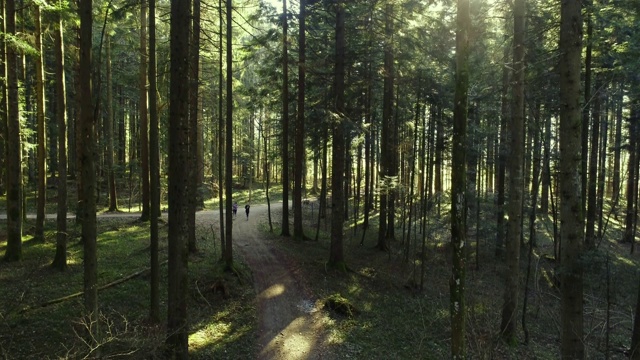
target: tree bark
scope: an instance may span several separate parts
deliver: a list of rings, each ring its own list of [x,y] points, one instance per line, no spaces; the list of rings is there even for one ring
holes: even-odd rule
[[[344,63],[345,51],[345,12],[343,0],[337,0],[336,5],[336,31],[335,86],[335,108],[337,123],[334,124],[333,129],[332,174],[331,180],[332,202],[331,229],[331,238],[329,260],[329,265],[342,271],[346,270],[343,253],[343,234],[344,212],[344,190],[343,186],[345,166],[344,149],[345,149],[344,114],[345,109],[344,100],[344,81],[345,67]]]
[[[232,41],[232,0],[227,0],[226,5],[226,73],[227,77],[226,88],[226,152],[225,157],[226,161],[225,168],[226,211],[225,258],[226,268],[231,269],[233,265],[232,233],[233,227],[232,208],[233,196],[232,192],[233,188],[233,175],[232,171],[233,147],[233,89],[232,85],[233,81],[232,61],[233,59],[232,52],[233,48]]]
[[[186,214],[187,206],[188,183],[185,175],[188,170],[188,83],[183,79],[187,79],[189,62],[188,55],[189,38],[190,0],[173,0],[171,4],[170,49],[169,148],[169,210],[168,249],[168,297],[167,310],[168,318],[166,343],[167,347],[167,357],[175,359],[188,359],[188,334],[187,311],[188,283],[188,265],[187,246],[188,226]]]
[[[22,215],[23,211],[22,196],[22,143],[20,135],[20,108],[18,102],[18,55],[14,46],[7,45],[7,149],[7,245],[4,255],[4,261],[17,261],[22,259]],[[5,4],[7,34],[15,36],[16,32],[16,0],[7,0]]]
[[[198,117],[199,109],[198,105],[199,91],[199,60],[200,34],[201,30],[200,21],[200,0],[193,0],[190,52],[189,57],[190,61],[189,92],[189,171],[188,179],[189,185],[189,208],[188,213],[189,231],[188,244],[189,252],[193,253],[197,252],[195,221],[199,195],[198,182],[198,147],[200,146],[198,136]]]
[[[380,140],[380,179],[382,183],[380,191],[379,229],[378,236],[377,248],[384,251],[388,250],[389,227],[394,225],[389,220],[393,218],[388,214],[394,209],[391,205],[393,181],[392,177],[395,172],[393,170],[393,113],[394,91],[393,44],[392,40],[393,36],[393,17],[394,5],[388,2],[385,9],[385,30],[384,53],[383,107],[381,137]]]
[[[582,211],[583,215],[586,211],[586,207],[588,183],[589,161],[588,157],[589,155],[589,126],[591,98],[592,53],[593,46],[592,41],[593,38],[592,33],[593,28],[590,13],[587,18],[587,36],[585,54],[584,87],[584,105],[582,109],[581,150],[582,161],[581,164],[581,189]],[[584,3],[587,12],[591,11],[589,3]]]
[[[510,126],[509,173],[508,235],[506,243],[506,259],[505,278],[504,301],[502,309],[502,317],[500,329],[502,337],[506,342],[513,344],[518,340],[516,331],[517,323],[518,299],[520,279],[520,241],[522,233],[523,176],[524,136],[524,123],[525,37],[525,23],[526,5],[525,0],[515,0],[513,9],[514,27],[512,92],[511,119]]]
[[[225,124],[223,116],[223,30],[223,13],[222,0],[219,0],[218,4],[219,8],[219,40],[218,45],[219,49],[218,66],[218,147],[218,189],[219,211],[220,232],[221,250],[221,256],[223,260],[226,255],[224,248],[226,244],[225,236],[224,199],[224,163],[223,159],[226,159],[224,142],[225,138]]]
[[[626,192],[626,208],[625,227],[622,242],[632,244],[634,241],[635,209],[635,202],[637,191],[637,186],[638,138],[639,127],[637,123],[640,119],[640,112],[638,108],[640,104],[640,100],[634,99],[632,102],[629,123],[629,144],[628,173]]]
[[[282,146],[281,150],[282,162],[282,181],[283,187],[282,194],[283,198],[282,217],[282,225],[281,236],[290,236],[289,225],[289,149],[289,110],[288,67],[288,23],[287,0],[283,0],[283,12],[282,16],[283,26],[283,74],[282,97],[283,112],[282,115]]]
[[[79,89],[82,96],[80,102],[80,116],[79,131],[81,141],[79,159],[82,190],[80,197],[82,204],[81,208],[82,224],[82,242],[84,246],[84,304],[86,315],[92,324],[90,341],[95,342],[99,333],[97,320],[98,316],[97,279],[97,242],[96,219],[96,185],[95,156],[96,152],[95,139],[95,121],[92,101],[93,95],[91,80],[92,54],[92,0],[84,0],[79,3],[80,31]]]
[[[496,241],[495,256],[501,256],[504,252],[504,242],[505,238],[504,223],[504,214],[506,175],[506,169],[508,146],[507,125],[508,111],[509,107],[508,100],[508,92],[510,76],[509,75],[509,67],[506,63],[502,70],[501,108],[500,125],[500,140],[499,149],[497,153],[497,177],[496,181],[497,185],[496,210]],[[504,57],[506,60],[509,56],[509,46],[505,46],[504,53]]]
[[[624,83],[621,81],[619,85],[619,89],[617,94],[616,109],[616,123],[614,139],[614,151],[612,189],[612,197],[616,203],[620,196],[621,170],[620,172],[621,162],[622,124],[623,122]]]
[[[150,214],[150,194],[149,163],[148,113],[147,66],[147,43],[146,39],[147,33],[147,6],[145,1],[141,1],[140,10],[140,69],[139,78],[140,82],[139,97],[140,135],[140,146],[142,194],[142,211],[140,221],[148,221]]]
[[[600,133],[600,111],[601,107],[600,96],[602,84],[601,75],[597,74],[595,82],[595,88],[597,92],[595,95],[594,100],[592,115],[591,143],[589,161],[587,189],[587,194],[588,198],[587,202],[586,221],[585,247],[592,250],[595,246],[595,227],[597,211],[596,205],[597,203],[597,180],[598,160]]]
[[[562,49],[559,61],[560,87],[560,182],[561,262],[560,282],[561,292],[561,352],[563,359],[583,359],[585,355],[583,337],[583,271],[580,258],[582,254],[583,226],[580,171],[582,158],[580,150],[581,146],[580,85],[582,38],[581,0],[563,0],[561,4],[561,20],[559,49]]]
[[[7,50],[5,37],[0,40],[0,76],[4,81],[4,86],[0,87],[0,195],[6,195],[7,167],[7,122],[8,118],[7,109],[7,67]],[[2,33],[6,33],[6,18],[5,14],[6,2],[0,2],[0,15],[2,19],[0,21],[0,30]]]
[[[155,21],[156,13],[156,0],[148,0],[149,10],[149,59],[148,70],[149,92],[149,143],[150,157],[149,161],[150,169],[150,309],[149,316],[151,321],[157,323],[160,321],[160,287],[159,240],[158,220],[160,216],[160,162],[159,139],[159,122],[157,104],[156,56],[156,25]]]
[[[465,194],[466,190],[466,130],[467,126],[469,74],[468,70],[469,48],[470,5],[468,0],[458,0],[456,24],[456,66],[452,146],[452,171],[451,236],[452,258],[452,275],[450,279],[450,298],[451,342],[452,359],[465,359],[466,355],[465,326],[465,298],[464,293],[466,265],[465,261],[466,257],[466,198]]]
[[[302,206],[303,178],[305,155],[305,127],[305,73],[306,69],[305,48],[306,44],[305,29],[305,0],[300,0],[299,29],[299,51],[298,74],[298,100],[297,119],[295,131],[295,154],[294,177],[294,197],[293,201],[294,213],[294,238],[298,240],[303,240],[304,236],[302,220]]]
[[[37,181],[37,198],[36,221],[34,238],[38,241],[44,241],[44,230],[46,197],[47,173],[46,161],[47,157],[45,120],[44,70],[43,59],[42,32],[40,6],[36,4],[34,10],[35,32],[35,49],[37,53],[35,64],[36,68],[36,98],[37,136],[37,172],[38,176]]]
[[[57,14],[55,30],[55,60],[56,114],[58,130],[58,186],[56,242],[56,252],[51,266],[62,271],[67,268],[67,214],[68,210],[67,195],[67,143],[66,145],[67,131],[66,90],[64,64],[64,58],[63,23],[61,14]]]
[[[117,199],[117,191],[115,178],[114,161],[114,133],[113,96],[112,66],[111,59],[111,40],[109,34],[106,34],[106,77],[107,97],[106,110],[107,114],[106,135],[105,141],[107,142],[107,146],[106,165],[108,174],[109,204],[109,211],[114,212],[118,210]]]

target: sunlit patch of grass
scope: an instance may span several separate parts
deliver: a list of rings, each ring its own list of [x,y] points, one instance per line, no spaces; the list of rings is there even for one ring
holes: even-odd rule
[[[89,351],[76,333],[82,334],[83,297],[81,293],[83,286],[83,247],[79,241],[79,229],[73,220],[69,222],[68,269],[62,273],[49,267],[55,252],[55,222],[46,222],[47,241],[43,243],[33,242],[23,248],[23,261],[15,263],[0,263],[0,357],[32,359],[51,358],[83,358]],[[98,298],[104,342],[102,355],[129,354],[134,358],[160,356],[165,334],[163,329],[148,322],[149,304],[149,272],[143,272],[139,276],[99,291]],[[207,293],[209,305],[194,296],[188,296],[190,326],[196,333],[212,335],[217,343],[214,359],[253,358],[255,337],[255,307],[252,301],[253,294],[250,281],[235,281],[228,299]],[[104,218],[98,220],[98,286],[104,285],[149,267],[149,242],[148,225],[126,218]],[[190,289],[196,289],[198,280],[222,273],[214,261],[220,256],[214,252],[210,228],[197,228],[200,252],[191,258],[189,269]],[[163,264],[160,269],[161,321],[166,320],[167,265]],[[160,261],[166,259],[167,243],[166,226],[160,226]],[[216,329],[218,323],[227,325],[231,330],[221,342],[216,331],[200,331],[200,328]],[[44,307],[39,306],[52,300],[75,294],[81,295]],[[193,358],[211,358],[208,346],[203,346],[208,352],[194,351]],[[245,267],[238,263],[239,273],[246,273]]]

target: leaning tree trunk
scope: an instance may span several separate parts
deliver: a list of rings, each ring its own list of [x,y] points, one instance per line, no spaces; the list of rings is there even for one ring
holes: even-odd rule
[[[466,232],[466,178],[466,148],[466,130],[469,77],[468,67],[469,49],[470,8],[469,0],[458,0],[456,26],[456,70],[454,104],[452,150],[451,238],[452,256],[452,275],[450,279],[450,309],[451,331],[451,350],[453,359],[464,359],[466,355],[465,334],[465,303],[464,288],[465,284]]]
[[[563,359],[583,359],[585,355],[583,337],[583,279],[582,258],[583,226],[580,171],[581,167],[581,151],[580,85],[582,41],[581,37],[582,29],[581,0],[564,0],[561,4],[561,22],[559,47],[562,51],[559,60],[560,86],[560,174],[559,174],[561,206],[560,210],[561,234],[561,262],[562,270],[560,274],[561,312],[560,316],[561,332],[561,354]]]

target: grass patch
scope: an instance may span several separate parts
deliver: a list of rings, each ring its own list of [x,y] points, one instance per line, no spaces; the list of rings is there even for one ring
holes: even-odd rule
[[[425,220],[426,248],[422,251],[422,223],[413,224],[411,237],[402,235],[402,217],[398,214],[395,240],[390,241],[389,251],[383,252],[374,248],[377,241],[377,217],[371,217],[363,247],[359,245],[362,238],[361,218],[350,218],[344,233],[345,260],[349,271],[345,273],[326,266],[330,243],[328,220],[322,220],[319,241],[296,242],[291,238],[278,237],[280,224],[276,224],[272,237],[274,245],[298,262],[316,297],[320,299],[333,299],[329,308],[337,308],[348,302],[358,310],[357,316],[333,316],[328,324],[332,342],[336,345],[336,358],[389,359],[442,359],[450,357],[449,281],[451,274],[451,254],[449,250],[449,224],[448,209],[446,201],[437,216],[437,207]],[[521,321],[528,246],[523,248],[518,323],[518,341],[514,344],[504,344],[499,337],[500,316],[503,299],[505,266],[503,259],[495,257],[495,223],[493,219],[493,206],[483,202],[479,228],[470,218],[466,287],[466,312],[467,351],[470,359],[560,359],[560,291],[550,280],[558,276],[553,259],[552,216],[539,216],[537,226],[538,245],[535,249],[528,292],[527,323],[530,343],[525,345]],[[584,304],[585,342],[588,358],[601,359],[608,351],[610,358],[624,358],[624,351],[629,348],[637,290],[637,272],[640,254],[629,254],[629,244],[619,244],[621,230],[611,222],[597,250],[584,253]],[[306,218],[305,234],[314,237],[317,218]],[[522,228],[528,230],[528,216]],[[475,269],[476,251],[479,268]],[[609,334],[608,349],[606,343],[607,330]],[[419,287],[423,275],[425,285]],[[281,220],[277,213],[273,218]],[[611,310],[607,315],[607,304]]]
[[[0,263],[0,335],[0,356],[9,359],[81,358],[91,351],[81,340],[80,334],[84,333],[82,296],[41,308],[44,302],[81,291],[83,282],[82,247],[78,242],[79,231],[70,220],[69,267],[64,273],[52,270],[49,266],[55,252],[54,221],[47,221],[47,238],[45,243],[25,243],[23,250],[23,261],[16,263]],[[217,260],[220,256],[215,253],[210,227],[202,225],[197,228],[199,254],[190,256],[188,307],[190,334],[190,352],[192,357],[206,359],[252,358],[256,352],[255,343],[256,308],[253,302],[254,294],[248,271],[238,261],[239,275],[224,273]],[[166,317],[167,267],[165,263],[161,268],[161,323],[153,326],[148,320],[149,298],[149,278],[147,272],[99,292],[101,356],[118,356],[128,358],[160,357],[166,333],[164,327]],[[127,276],[149,266],[149,250],[148,225],[131,219],[111,218],[98,220],[98,260],[99,286]],[[160,260],[166,259],[167,253],[166,225],[160,225]],[[215,283],[224,284],[224,294],[216,287]]]

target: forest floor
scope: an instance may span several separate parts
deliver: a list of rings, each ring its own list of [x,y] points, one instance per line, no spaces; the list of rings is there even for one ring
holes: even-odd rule
[[[190,356],[197,359],[441,359],[449,357],[449,282],[451,267],[447,212],[429,214],[419,226],[404,223],[405,217],[399,217],[396,237],[385,252],[375,249],[377,230],[372,226],[363,236],[360,215],[351,213],[345,224],[344,249],[347,273],[325,267],[330,244],[330,218],[318,220],[317,208],[304,206],[305,242],[281,236],[281,202],[271,205],[271,229],[266,205],[253,204],[247,220],[241,205],[233,225],[234,253],[238,273],[221,272],[219,244],[219,212],[210,210],[199,211],[196,219],[199,253],[189,256],[189,290]],[[522,249],[520,294],[528,303],[524,318],[520,302],[517,344],[503,344],[498,333],[504,283],[505,262],[495,255],[495,229],[489,203],[469,226],[466,298],[468,355],[473,359],[559,359],[559,298],[553,255],[553,217],[541,214],[536,225],[538,244],[533,250],[530,264],[526,246]],[[82,246],[71,240],[69,247],[69,270],[61,274],[48,269],[55,246],[55,221],[48,221],[47,243],[41,244],[25,241],[23,262],[0,265],[0,359],[82,358],[89,352],[81,340],[82,297],[41,308],[44,302],[82,291]],[[636,302],[640,253],[629,254],[629,245],[618,243],[623,217],[611,217],[605,239],[598,243],[598,249],[585,253],[584,336],[588,359],[622,359],[627,357]],[[102,346],[103,354],[128,354],[123,358],[155,358],[166,334],[162,324],[154,327],[147,322],[148,278],[144,275],[99,292],[103,326],[110,336]],[[109,283],[148,266],[148,225],[138,221],[135,213],[99,214],[99,284]],[[166,217],[164,213],[160,243],[161,260],[167,257]],[[340,299],[349,304],[346,311],[328,309],[329,299]],[[0,253],[4,251],[6,234],[0,214]],[[69,221],[70,239],[79,239],[79,228]],[[166,265],[162,265],[161,294],[166,295]],[[31,216],[25,227],[25,238],[33,231]],[[401,236],[403,227],[412,239]],[[524,333],[522,320],[526,320],[527,338]]]

